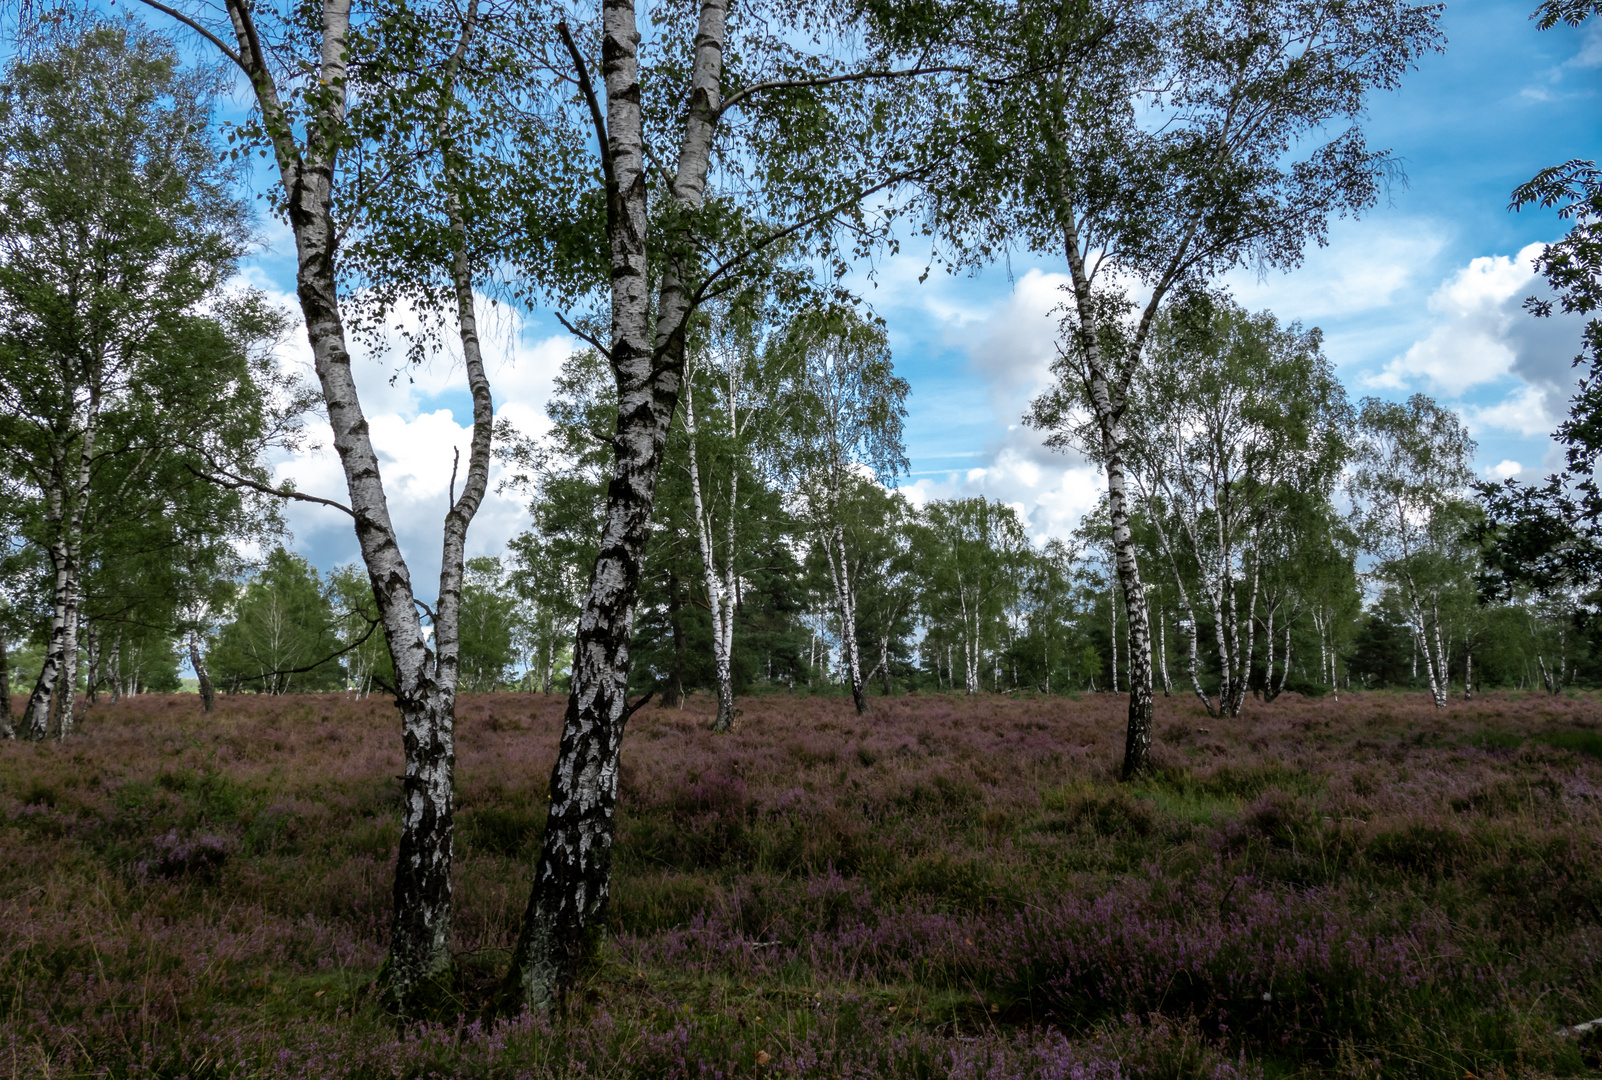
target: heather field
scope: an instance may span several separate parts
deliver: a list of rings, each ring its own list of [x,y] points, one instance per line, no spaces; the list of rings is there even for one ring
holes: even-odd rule
[[[365,991],[384,953],[401,759],[393,709],[337,696],[229,697],[206,719],[193,697],[145,696],[95,708],[71,742],[0,746],[0,1076],[337,1077],[883,1077],[1046,1078],[1587,1075],[1602,1049],[1561,1029],[1602,1015],[1602,698],[1495,694],[1434,711],[1423,694],[1249,703],[1240,720],[1211,720],[1182,699],[1158,700],[1158,780],[1119,785],[1123,698],[879,698],[861,719],[839,698],[751,697],[733,735],[709,734],[710,701],[637,713],[627,739],[611,938],[565,1018],[485,1023],[481,1007],[518,928],[563,702],[538,696],[468,696],[460,707],[456,942],[460,1000],[433,1022],[397,1029]]]

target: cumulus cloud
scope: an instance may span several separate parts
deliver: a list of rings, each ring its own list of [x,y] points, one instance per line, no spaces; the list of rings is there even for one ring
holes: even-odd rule
[[[1227,274],[1223,283],[1243,305],[1253,310],[1271,309],[1284,320],[1301,320],[1308,323],[1364,313],[1392,305],[1398,297],[1411,290],[1444,247],[1447,237],[1437,222],[1422,219],[1402,219],[1379,229],[1367,221],[1340,220],[1332,224],[1328,246],[1309,249],[1303,263],[1289,274],[1273,273],[1261,276],[1244,267]]]
[[[1529,293],[1535,281],[1530,261],[1542,250],[1539,244],[1528,246],[1513,257],[1495,255],[1476,258],[1441,284],[1426,302],[1435,324],[1428,336],[1412,345],[1404,354],[1391,360],[1380,374],[1370,380],[1374,385],[1396,389],[1421,381],[1453,396],[1511,373],[1517,360],[1513,338],[1516,322],[1529,317],[1521,311],[1521,299]]]
[[[1492,255],[1475,258],[1443,280],[1425,303],[1430,320],[1427,331],[1366,381],[1374,387],[1399,391],[1421,387],[1444,398],[1460,400],[1465,418],[1478,430],[1495,429],[1532,437],[1547,434],[1559,422],[1576,382],[1571,362],[1579,350],[1579,320],[1570,317],[1536,318],[1523,309],[1526,297],[1551,295],[1531,264],[1543,247],[1532,243],[1513,256]]]
[[[996,435],[975,456],[980,464],[932,476],[923,476],[903,490],[917,506],[934,499],[982,496],[1014,506],[1035,537],[1066,536],[1096,503],[1101,487],[1098,470],[1076,454],[1054,451],[1045,445],[1045,433],[1027,427],[1020,421],[1031,400],[1051,384],[1065,275],[1032,269],[1015,281],[1012,290],[980,314],[966,314],[960,324],[949,328],[950,341],[966,355],[970,369],[982,379]]]
[[[1545,436],[1555,427],[1555,420],[1545,392],[1533,386],[1525,385],[1494,404],[1482,406],[1467,406],[1462,411],[1472,433],[1477,435],[1487,429],[1515,432],[1526,437]]]

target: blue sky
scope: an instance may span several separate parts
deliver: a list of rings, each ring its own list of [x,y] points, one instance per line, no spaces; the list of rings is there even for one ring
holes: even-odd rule
[[[1408,182],[1362,219],[1334,222],[1329,247],[1311,251],[1301,269],[1264,280],[1242,271],[1227,282],[1242,304],[1325,330],[1326,351],[1354,396],[1400,397],[1421,390],[1461,411],[1479,445],[1475,466],[1482,476],[1536,476],[1558,461],[1547,434],[1565,412],[1578,336],[1574,325],[1534,320],[1522,312],[1522,299],[1538,289],[1529,258],[1564,230],[1551,212],[1508,213],[1508,193],[1542,167],[1576,157],[1596,158],[1602,146],[1602,24],[1538,32],[1526,3],[1470,2],[1446,7],[1447,51],[1426,57],[1399,91],[1372,99],[1366,125],[1372,146],[1389,148],[1405,167]],[[911,382],[907,439],[912,474],[903,482],[915,499],[980,493],[1016,504],[1037,536],[1066,534],[1095,500],[1101,480],[1084,462],[1047,450],[1018,417],[1048,378],[1062,265],[1018,259],[974,276],[933,276],[919,285],[924,259],[905,256],[881,262],[862,290],[888,324],[898,371]],[[368,358],[357,375],[382,455],[392,508],[422,593],[438,566],[438,540],[453,445],[466,447],[469,412],[458,369],[444,362],[390,387],[393,363]],[[520,319],[501,312],[492,344],[492,379],[500,409],[529,431],[540,430],[551,376],[571,346],[555,320],[538,312]],[[325,568],[357,556],[347,518],[298,505],[289,512],[298,547]],[[491,498],[472,529],[471,553],[494,553],[524,525],[520,504],[508,496]],[[272,246],[249,269],[251,279],[291,299],[293,249],[282,226],[267,227]],[[307,490],[343,497],[342,479],[326,450],[281,464]],[[296,341],[285,356],[301,363],[306,349]]]

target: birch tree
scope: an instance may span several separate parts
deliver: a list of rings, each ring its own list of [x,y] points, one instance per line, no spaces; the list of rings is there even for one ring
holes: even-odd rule
[[[758,253],[793,243],[837,265],[841,239],[864,251],[882,241],[897,187],[919,173],[926,146],[906,133],[928,115],[900,89],[921,73],[885,42],[867,39],[851,21],[856,13],[791,6],[740,8],[733,20],[723,0],[660,10],[646,39],[633,0],[608,0],[595,20],[575,19],[556,28],[566,57],[551,56],[547,66],[576,82],[572,113],[593,133],[595,187],[578,201],[604,208],[604,225],[573,235],[573,245],[534,243],[519,253],[533,274],[571,283],[566,296],[599,300],[595,316],[568,324],[606,359],[616,382],[618,411],[599,551],[578,621],[573,662],[573,687],[551,783],[551,811],[506,989],[508,1001],[545,1008],[556,1004],[592,946],[608,897],[619,756],[628,715],[629,646],[662,457],[682,388],[687,337],[696,307],[732,288]],[[604,267],[571,258],[592,238],[603,239]],[[598,50],[600,87],[593,77]]]
[[[1389,156],[1366,145],[1360,121],[1368,93],[1394,87],[1421,53],[1439,45],[1439,8],[1389,0],[1285,0],[1273,3],[1063,5],[1010,1],[952,8],[941,27],[972,59],[971,105],[954,128],[949,182],[933,192],[932,226],[951,240],[957,259],[980,260],[1015,247],[1066,258],[1070,276],[1058,377],[1088,401],[1099,436],[1133,661],[1124,769],[1127,777],[1149,770],[1152,709],[1148,614],[1130,527],[1124,413],[1129,382],[1143,363],[1154,318],[1169,298],[1244,262],[1290,269],[1308,242],[1322,242],[1328,216],[1369,206],[1392,169]],[[911,34],[916,16],[891,9],[884,16]],[[1037,408],[1034,421],[1051,428],[1055,415]]]
[[[94,472],[108,454],[102,440],[105,410],[130,407],[130,394],[170,342],[173,326],[216,295],[245,246],[245,208],[228,190],[226,170],[207,128],[218,80],[208,72],[182,69],[168,42],[135,27],[85,15],[50,24],[11,62],[0,98],[0,318],[7,343],[0,347],[0,438],[13,472],[38,498],[35,532],[50,561],[53,580],[51,628],[40,673],[25,709],[24,732],[43,738],[54,706],[70,731],[81,636],[82,574]]]
[[[221,682],[236,689],[244,687],[272,695],[301,691],[323,691],[337,688],[343,680],[337,661],[341,649],[334,608],[315,569],[301,556],[280,547],[273,550],[233,604],[232,618],[222,626],[212,660]]]
[[[362,700],[376,687],[384,689],[393,687],[393,673],[381,633],[375,633],[379,620],[371,588],[362,569],[353,563],[334,567],[326,577],[326,588],[333,607],[339,647],[344,666],[346,692],[356,700]]]
[[[1187,675],[1210,715],[1238,715],[1248,691],[1255,656],[1260,604],[1275,573],[1275,557],[1288,557],[1287,517],[1300,499],[1329,500],[1348,454],[1350,417],[1344,391],[1322,351],[1320,331],[1281,326],[1270,313],[1251,316],[1228,301],[1202,300],[1191,310],[1160,315],[1151,344],[1151,358],[1131,382],[1125,419],[1131,473],[1157,537],[1188,632]],[[1220,677],[1216,703],[1200,682],[1197,637],[1201,626],[1191,590],[1199,589],[1213,628]],[[1275,591],[1273,612],[1283,598]]]
[[[922,609],[955,640],[961,652],[965,693],[972,695],[981,690],[982,656],[988,648],[993,660],[1003,645],[998,639],[1004,616],[1018,589],[1023,554],[1029,545],[1020,520],[1011,507],[979,497],[969,499],[930,502],[921,515]]]
[[[297,295],[349,499],[348,504],[280,488],[271,493],[326,505],[351,516],[392,661],[406,763],[392,933],[380,981],[385,1001],[404,1010],[450,977],[451,870],[453,842],[454,701],[459,665],[459,608],[465,538],[487,484],[493,406],[478,339],[475,282],[486,273],[482,233],[505,236],[489,176],[526,176],[526,171],[481,169],[483,147],[504,129],[469,116],[464,102],[500,78],[518,82],[517,71],[483,48],[502,37],[484,34],[479,3],[457,7],[353,7],[352,0],[328,0],[284,13],[236,0],[216,8],[141,1],[186,28],[245,79],[255,111],[234,133],[248,151],[260,150],[274,165],[273,208],[287,220],[295,240]],[[381,469],[351,370],[350,332],[376,328],[402,306],[438,314],[425,345],[449,322],[465,368],[473,405],[473,430],[460,492],[453,481],[442,531],[442,571],[429,636],[389,512]],[[540,159],[532,152],[516,159],[525,166]]]
[[[1436,707],[1446,707],[1447,655],[1438,612],[1441,591],[1435,570],[1447,550],[1463,534],[1463,523],[1453,506],[1474,479],[1469,465],[1475,446],[1461,420],[1426,396],[1417,393],[1402,403],[1365,398],[1359,414],[1355,467],[1347,484],[1353,501],[1353,522],[1368,552],[1379,561],[1379,573],[1395,582],[1406,604],[1416,646],[1424,660],[1425,675]]]
[[[790,330],[786,347],[794,357],[778,389],[784,424],[779,453],[796,513],[823,554],[840,629],[841,663],[859,715],[867,708],[858,638],[858,587],[864,550],[852,541],[851,519],[860,512],[856,502],[860,482],[887,482],[907,468],[902,436],[908,383],[895,374],[883,328],[842,307],[805,312]]]
[[[736,609],[738,605],[741,569],[748,546],[741,526],[751,494],[767,480],[758,470],[769,460],[775,421],[767,392],[774,387],[787,359],[784,349],[765,359],[761,352],[770,346],[763,310],[725,304],[707,308],[694,344],[687,354],[682,425],[695,535],[711,624],[717,703],[713,731],[729,731],[734,719],[733,659]]]
[[[859,651],[867,647],[874,665],[862,676],[865,687],[878,677],[884,696],[891,696],[896,664],[904,652],[903,641],[911,631],[925,570],[920,564],[912,530],[917,515],[900,491],[887,491],[875,482],[859,480],[849,523],[849,545],[857,554],[857,582],[854,593]]]

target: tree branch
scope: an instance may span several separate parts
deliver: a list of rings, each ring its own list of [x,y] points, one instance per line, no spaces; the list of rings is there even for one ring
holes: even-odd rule
[[[356,516],[350,507],[336,501],[287,489],[275,488],[250,479],[225,472],[209,473],[196,469],[191,465],[185,466],[197,477],[220,486],[237,490],[245,488],[281,498],[323,505],[342,511],[354,519]]]
[[[799,89],[865,81],[911,77],[927,74],[964,72],[970,69],[956,66],[934,66],[898,70],[858,72],[810,79],[776,80],[754,84],[735,92],[724,99],[715,116],[719,117],[731,107],[756,93],[779,89]]]
[[[555,316],[562,325],[573,335],[587,342],[593,347],[605,358],[610,362],[612,358],[611,350],[602,344],[593,336],[570,323],[561,313],[557,312]]]
[[[365,643],[380,624],[380,620],[369,619],[364,614],[362,618],[368,622],[368,628],[361,638],[322,658],[308,665],[290,669],[275,669],[242,679],[241,682],[264,682],[269,677],[309,672],[358,648]]]
[[[778,242],[837,214],[851,205],[859,203],[880,191],[912,178],[919,173],[916,169],[892,175],[879,182],[848,197],[810,217],[773,232],[722,263],[705,278],[692,298],[691,310],[704,299],[710,286],[740,263]]]
[[[248,76],[252,74],[242,56],[209,30],[195,20],[168,6],[155,0],[140,0],[140,2],[171,17],[202,36],[222,53]]]
[[[579,85],[586,100],[598,141],[601,160],[607,188],[611,190],[615,184],[613,165],[608,135],[604,118],[584,61],[565,21],[560,21],[556,27],[573,62]]]
[[[647,704],[654,695],[655,691],[654,689],[648,690],[642,697],[631,705],[627,705],[620,720],[625,722],[636,712]]]

